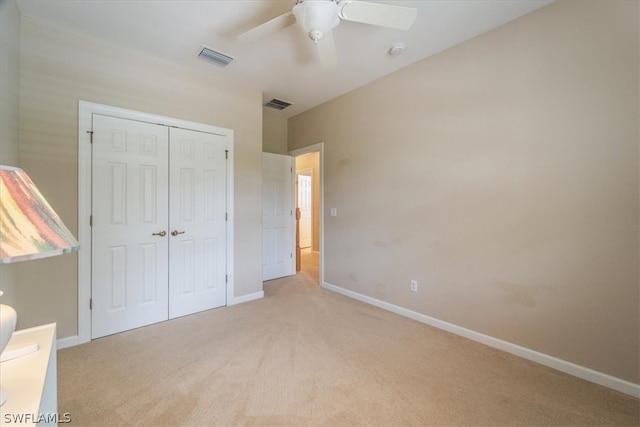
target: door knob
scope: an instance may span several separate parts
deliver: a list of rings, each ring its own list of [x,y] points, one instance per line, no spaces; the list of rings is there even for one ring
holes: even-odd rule
[[[172,236],[176,236],[180,234],[184,234],[185,232],[186,231],[182,231],[178,232],[177,230],[173,230],[171,233]]]
[[[166,231],[162,230],[161,232],[156,233],[152,233],[152,235],[157,236],[155,235],[162,237],[163,237],[167,234]]]

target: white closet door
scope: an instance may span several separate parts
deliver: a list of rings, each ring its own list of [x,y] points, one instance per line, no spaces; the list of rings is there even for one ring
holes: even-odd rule
[[[168,127],[94,114],[93,119],[92,225],[92,339],[168,319],[168,310],[168,192]]]
[[[269,280],[295,274],[295,262],[293,257],[295,240],[293,216],[293,156],[263,153],[263,280]]]
[[[172,318],[225,305],[226,301],[226,159],[227,139],[223,136],[171,127],[170,134],[170,223],[169,250],[170,254],[169,317]]]

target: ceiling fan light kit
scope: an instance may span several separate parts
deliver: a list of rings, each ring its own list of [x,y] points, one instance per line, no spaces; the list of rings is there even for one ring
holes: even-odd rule
[[[308,35],[310,39],[317,43],[322,37],[333,29],[340,23],[340,19],[338,15],[338,5],[335,1],[329,0],[298,0],[292,10],[295,17],[297,25]]]

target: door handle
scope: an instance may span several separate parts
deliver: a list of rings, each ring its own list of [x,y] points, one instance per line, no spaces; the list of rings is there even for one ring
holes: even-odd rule
[[[172,236],[176,236],[180,234],[185,234],[185,231],[178,232],[177,230],[173,230],[171,233]]]
[[[167,232],[163,230],[157,233],[152,233],[153,236],[157,236],[155,235],[162,237],[166,236]]]

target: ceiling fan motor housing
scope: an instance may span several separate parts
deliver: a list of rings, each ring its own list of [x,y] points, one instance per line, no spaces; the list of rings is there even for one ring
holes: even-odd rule
[[[340,21],[338,14],[338,5],[336,1],[332,0],[299,0],[293,8],[293,12],[296,18],[296,23],[310,38],[316,42],[338,25]]]

